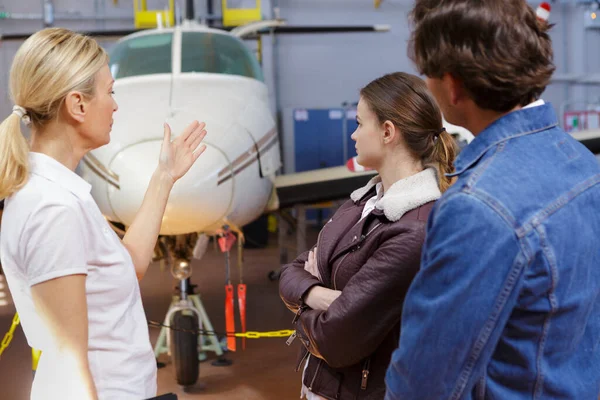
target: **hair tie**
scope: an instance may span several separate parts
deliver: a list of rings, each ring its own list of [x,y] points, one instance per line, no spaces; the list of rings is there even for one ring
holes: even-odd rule
[[[440,134],[446,131],[446,129],[447,128],[443,127],[438,131],[434,132],[434,138],[440,137],[439,136]]]
[[[31,121],[30,117],[27,112],[24,108],[18,105],[14,105],[16,106],[13,106],[13,109],[12,113],[16,114],[25,124],[29,125]]]

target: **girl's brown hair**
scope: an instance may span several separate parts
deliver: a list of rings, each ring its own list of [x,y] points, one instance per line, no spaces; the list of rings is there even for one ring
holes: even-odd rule
[[[453,181],[444,174],[454,172],[454,162],[456,154],[456,146],[453,137],[443,129],[441,112],[437,104],[423,80],[416,76],[406,73],[399,72],[386,75],[373,81],[363,88],[360,92],[362,98],[376,115],[381,124],[390,121],[399,129],[405,142],[412,153],[423,161],[424,166],[433,166],[437,172],[441,192],[447,191]]]

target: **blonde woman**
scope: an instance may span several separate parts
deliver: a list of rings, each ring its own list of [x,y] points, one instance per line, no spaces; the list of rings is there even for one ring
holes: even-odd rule
[[[112,96],[113,79],[109,70],[107,53],[92,39],[64,29],[52,28],[40,31],[25,41],[15,56],[10,74],[10,92],[15,105],[12,113],[0,126],[0,199],[6,199],[1,228],[0,251],[3,268],[29,344],[43,351],[30,395],[32,399],[145,399],[156,395],[156,365],[150,342],[138,282],[144,276],[151,258],[169,194],[175,182],[185,174],[204,150],[200,143],[205,135],[204,124],[194,122],[171,143],[169,125],[164,126],[164,139],[158,166],[152,177],[143,202],[136,218],[122,241],[110,229],[91,196],[89,184],[73,172],[85,153],[109,142],[113,114],[118,108]],[[22,137],[20,125],[23,121],[31,126],[31,144]]]

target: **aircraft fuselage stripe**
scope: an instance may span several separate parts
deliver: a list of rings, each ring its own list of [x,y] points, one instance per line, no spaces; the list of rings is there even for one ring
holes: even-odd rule
[[[266,152],[278,142],[277,132],[275,128],[273,128],[256,143],[256,145],[249,149],[243,154],[236,159],[228,166],[220,171],[218,175],[219,179],[217,186],[232,178],[251,165],[257,160],[261,152]],[[251,156],[252,160],[248,160]]]
[[[266,143],[264,147],[258,151],[257,157],[254,157],[250,160],[241,165],[238,163],[232,163],[230,167],[228,167],[221,171],[217,185],[220,185],[225,182],[232,178],[250,166],[255,162],[257,162],[260,154],[266,152],[278,143],[278,137],[276,136]],[[224,170],[227,174],[224,176],[221,175]],[[266,142],[261,140],[264,144]]]
[[[235,169],[241,164],[256,153],[256,148],[261,149],[259,148],[273,137],[277,135],[276,128],[273,128],[258,141],[255,146],[253,146],[244,153],[234,160],[231,165],[223,169],[219,173],[219,178],[221,178],[225,175],[231,172],[232,169]]]

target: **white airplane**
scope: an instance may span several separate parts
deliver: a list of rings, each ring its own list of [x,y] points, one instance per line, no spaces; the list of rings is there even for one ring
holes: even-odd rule
[[[191,169],[173,188],[160,231],[160,235],[177,235],[198,232],[215,233],[227,225],[237,230],[262,214],[273,192],[274,177],[281,165],[278,133],[269,106],[268,89],[263,80],[261,67],[244,42],[231,33],[194,24],[171,28],[139,32],[122,38],[111,51],[110,63],[119,111],[115,114],[110,144],[89,153],[82,166],[82,176],[91,183],[93,196],[106,219],[129,226],[141,204],[147,186],[158,161],[162,138],[162,123],[169,122],[173,132],[180,132],[194,119],[206,122],[208,134],[204,142],[208,148]]]
[[[163,135],[162,124],[167,121],[176,135],[194,119],[206,122],[208,134],[204,142],[208,148],[191,169],[173,188],[160,231],[160,235],[180,235],[202,232],[212,234],[218,232],[226,225],[236,232],[266,211],[276,209],[279,204],[274,186],[275,176],[281,165],[279,138],[275,121],[269,107],[268,88],[264,82],[261,67],[256,58],[240,38],[263,28],[284,25],[284,21],[266,21],[237,28],[231,32],[210,28],[186,19],[180,26],[138,32],[121,38],[110,52],[110,68],[115,80],[115,98],[120,108],[115,114],[110,144],[89,153],[83,160],[80,173],[92,186],[92,194],[107,220],[129,226],[141,203],[152,173],[157,164]],[[387,29],[383,27],[373,27],[374,31]]]

